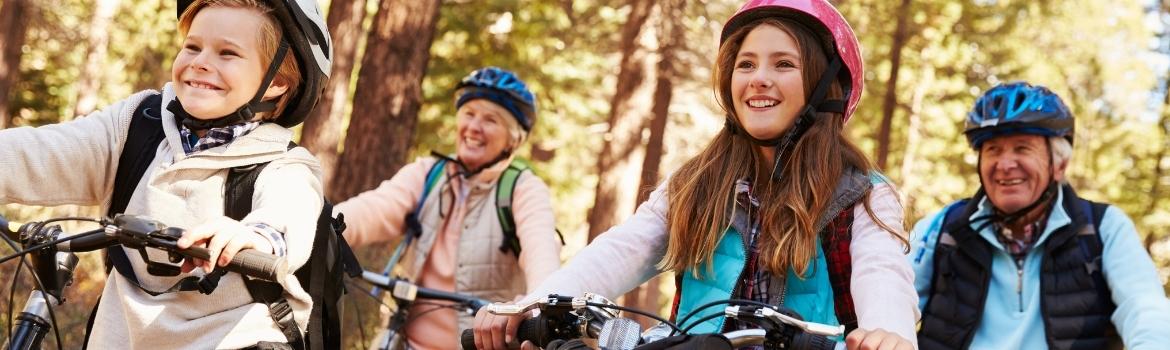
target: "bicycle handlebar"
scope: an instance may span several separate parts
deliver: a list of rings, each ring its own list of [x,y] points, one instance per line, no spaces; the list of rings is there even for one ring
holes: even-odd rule
[[[733,331],[721,334],[736,348],[749,345],[779,346],[787,349],[810,350],[827,350],[842,349],[844,344],[836,342],[829,337],[843,335],[844,327],[802,321],[798,315],[789,315],[773,307],[754,305],[729,305],[743,300],[727,300],[723,315],[729,318],[741,319],[757,325],[762,328]],[[520,315],[538,307],[543,313],[535,317],[523,319],[519,323],[516,337],[519,343],[530,341],[539,346],[546,346],[555,339],[566,340],[584,336],[584,331],[599,321],[604,322],[618,317],[613,314],[600,314],[594,311],[588,315],[576,315],[562,320],[557,317],[567,310],[597,309],[596,298],[605,299],[587,292],[585,297],[575,298],[554,295],[524,303],[510,304],[495,303],[487,306],[487,311],[500,315]],[[475,348],[474,329],[465,329],[460,336],[464,350]],[[650,343],[665,339],[648,336],[649,331],[643,334],[642,341]]]
[[[396,298],[412,301],[420,298],[425,299],[440,300],[453,302],[468,306],[473,314],[481,308],[488,305],[488,301],[478,298],[462,294],[421,287],[407,281],[394,278],[370,271],[362,271],[362,279],[372,284],[390,292]]]
[[[517,345],[527,341],[542,347],[546,346],[554,340],[553,333],[548,326],[549,322],[542,316],[534,316],[536,317],[522,319],[519,324],[517,330]],[[476,349],[473,329],[465,329],[461,335],[461,344],[463,349]]]
[[[46,226],[45,222],[13,223],[0,215],[0,230],[8,237],[25,245],[26,249],[15,254],[9,258],[21,255],[30,251],[50,246],[57,251],[70,252],[84,252],[97,250],[119,244],[132,249],[141,249],[145,247],[160,249],[174,255],[169,258],[173,264],[183,260],[177,256],[206,260],[210,260],[210,252],[204,247],[192,247],[181,249],[177,247],[178,238],[186,231],[175,227],[169,227],[148,217],[131,215],[118,215],[112,220],[96,220],[104,227],[100,230],[87,233],[62,237],[64,233],[58,225]],[[238,251],[224,269],[273,282],[282,283],[289,270],[286,258],[249,249]]]

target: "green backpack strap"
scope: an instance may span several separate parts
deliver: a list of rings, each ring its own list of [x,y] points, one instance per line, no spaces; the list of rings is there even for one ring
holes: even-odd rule
[[[505,253],[510,252],[518,258],[521,250],[520,242],[517,235],[515,222],[512,208],[513,196],[519,177],[526,171],[531,171],[530,165],[525,161],[519,158],[515,158],[504,171],[499,178],[496,193],[497,214],[501,227],[503,231],[504,239],[500,247],[500,251]],[[562,245],[565,243],[563,235],[557,228],[557,233]]]
[[[501,252],[511,252],[518,257],[521,249],[520,243],[516,234],[516,227],[512,207],[512,201],[516,184],[520,175],[526,171],[530,171],[529,165],[525,162],[516,158],[502,173],[499,178],[496,190],[496,196],[497,214],[504,236],[504,240],[499,248]]]

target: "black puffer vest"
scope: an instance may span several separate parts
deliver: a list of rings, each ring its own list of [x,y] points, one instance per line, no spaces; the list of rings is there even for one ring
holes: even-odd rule
[[[1047,342],[1051,349],[1121,349],[1122,342],[1110,318],[1116,306],[1101,271],[1102,245],[1097,228],[1108,205],[1080,199],[1069,186],[1064,185],[1062,206],[1072,219],[1072,223],[1055,230],[1042,245],[1033,249],[1042,249],[1040,299]],[[983,196],[981,192],[970,200],[964,200],[951,206],[946,215],[934,254],[934,273],[918,336],[920,349],[959,349],[969,347],[981,320],[990,283],[992,258],[995,248],[972,229],[969,217],[976,211]]]

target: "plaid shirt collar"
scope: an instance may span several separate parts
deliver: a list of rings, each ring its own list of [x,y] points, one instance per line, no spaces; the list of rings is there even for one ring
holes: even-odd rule
[[[994,230],[1000,234],[996,235],[1001,244],[1003,244],[1007,251],[1017,258],[1022,258],[1035,243],[1043,231],[1047,216],[1038,220],[1023,227],[1023,232],[1018,235],[1010,229],[998,222],[993,224]]]
[[[208,129],[203,138],[198,137],[196,133],[184,126],[180,127],[180,136],[185,154],[190,155],[196,152],[227,144],[237,138],[245,135],[259,126],[260,122],[249,122],[217,128]]]

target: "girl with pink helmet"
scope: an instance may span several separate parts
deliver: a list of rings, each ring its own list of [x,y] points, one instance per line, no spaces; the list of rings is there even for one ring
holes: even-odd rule
[[[826,0],[750,0],[727,21],[722,31],[713,79],[714,92],[727,117],[725,126],[706,147],[660,184],[631,218],[601,235],[566,265],[543,282],[526,298],[533,299],[553,294],[578,295],[588,291],[613,299],[662,272],[674,272],[678,289],[671,312],[675,321],[708,303],[728,299],[745,299],[793,309],[807,321],[845,327],[844,341],[849,349],[915,349],[915,324],[919,316],[912,271],[904,255],[908,247],[903,221],[903,209],[893,186],[844,133],[844,123],[854,114],[863,89],[863,67],[856,36],[841,14]],[[520,317],[498,316],[481,309],[476,319],[476,346],[485,349],[499,349],[513,343]],[[718,333],[754,327],[733,319],[692,317],[683,327],[693,326],[691,333]]]

